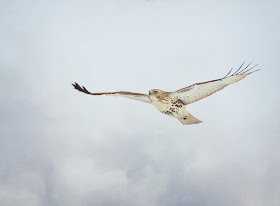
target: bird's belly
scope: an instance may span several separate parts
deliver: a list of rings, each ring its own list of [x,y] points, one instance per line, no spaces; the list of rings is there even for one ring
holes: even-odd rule
[[[177,118],[181,118],[185,116],[185,108],[184,106],[178,107],[179,106],[175,106],[172,104],[165,103],[159,102],[152,102],[153,106],[155,107],[161,112],[167,115]]]

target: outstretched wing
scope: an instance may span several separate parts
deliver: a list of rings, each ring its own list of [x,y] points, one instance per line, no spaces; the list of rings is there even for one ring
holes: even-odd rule
[[[112,92],[94,93],[89,92],[85,87],[81,86],[75,82],[75,83],[71,85],[73,85],[75,89],[86,94],[93,95],[102,95],[119,96],[124,97],[137,100],[148,103],[152,103],[151,102],[149,95],[139,93],[125,92],[127,91]]]
[[[216,92],[224,88],[229,85],[239,81],[247,76],[252,73],[259,70],[251,71],[251,70],[258,65],[256,65],[249,69],[247,69],[250,65],[251,63],[243,69],[241,69],[244,64],[244,61],[243,63],[239,68],[239,69],[232,74],[230,74],[232,70],[232,68],[230,71],[226,76],[220,79],[209,81],[208,82],[196,83],[192,85],[170,93],[169,95],[171,98],[180,100],[184,105],[186,105],[197,101],[211,95]]]

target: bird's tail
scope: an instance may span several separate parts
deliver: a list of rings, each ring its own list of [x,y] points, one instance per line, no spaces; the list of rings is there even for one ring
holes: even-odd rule
[[[183,125],[187,125],[194,124],[202,123],[202,121],[198,119],[193,116],[187,111],[185,111],[185,117],[183,118],[178,118],[178,119]]]

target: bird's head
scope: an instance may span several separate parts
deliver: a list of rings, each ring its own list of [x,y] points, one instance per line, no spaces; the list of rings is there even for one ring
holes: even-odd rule
[[[151,96],[155,96],[158,97],[163,95],[163,91],[162,91],[158,89],[153,89],[149,91],[149,95]]]

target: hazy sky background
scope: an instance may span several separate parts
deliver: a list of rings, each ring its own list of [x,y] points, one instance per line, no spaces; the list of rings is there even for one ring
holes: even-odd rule
[[[78,206],[186,206],[236,206],[280,206],[280,122],[279,69],[280,27],[280,1],[194,1],[172,0],[64,1],[32,1],[0,0],[0,202],[0,206]],[[244,61],[258,63],[260,71],[235,84],[228,87],[212,96],[187,107],[193,115],[204,122],[198,125],[184,126],[177,120],[164,115],[148,104],[124,98],[106,97],[91,97],[75,91],[71,85],[75,81],[85,86],[91,91],[130,91],[146,93],[152,88],[173,91],[194,83],[223,77],[231,67],[237,68]]]

